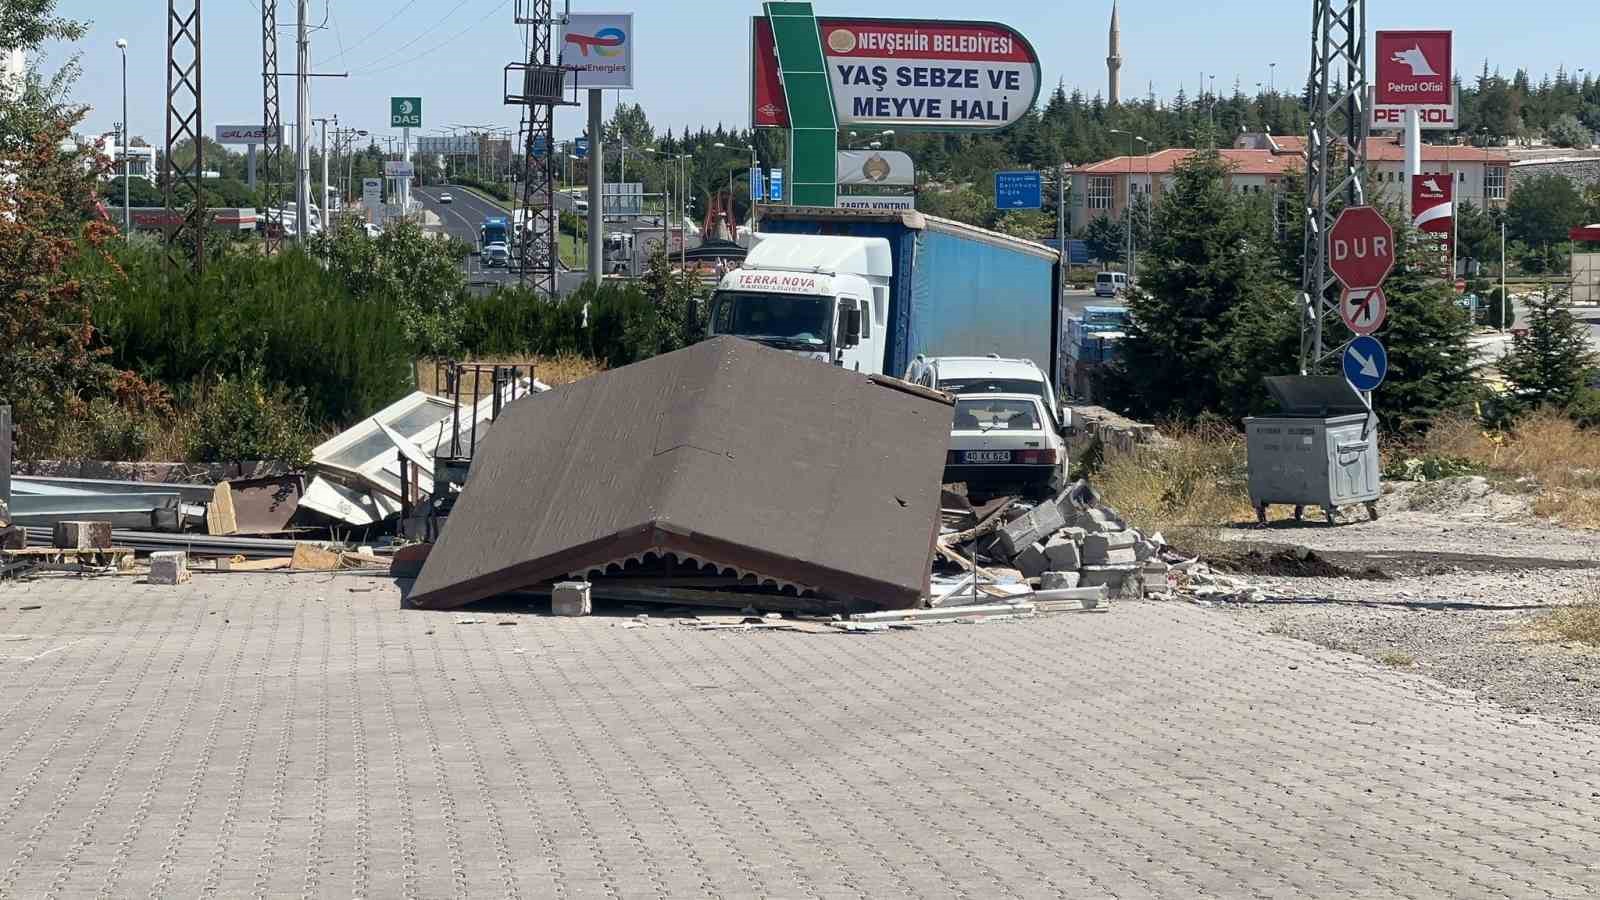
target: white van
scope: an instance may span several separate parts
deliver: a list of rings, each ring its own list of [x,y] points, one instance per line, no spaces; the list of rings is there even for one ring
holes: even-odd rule
[[[1115,297],[1124,295],[1129,287],[1129,281],[1126,273],[1102,271],[1096,274],[1094,293],[1096,297]]]

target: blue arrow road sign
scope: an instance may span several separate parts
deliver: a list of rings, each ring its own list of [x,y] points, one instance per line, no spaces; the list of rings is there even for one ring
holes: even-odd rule
[[[575,138],[574,147],[574,157],[580,159],[586,158],[588,154],[589,142],[587,138]]]
[[[1040,209],[1042,205],[1042,175],[1036,171],[1016,171],[1014,172],[997,172],[995,178],[996,208],[1001,209]]]
[[[763,174],[761,168],[752,168],[750,171],[750,196],[753,202],[760,202],[766,197],[766,189]]]
[[[1370,336],[1356,337],[1346,348],[1343,357],[1343,371],[1350,384],[1359,391],[1367,392],[1375,390],[1385,379],[1388,367],[1386,350],[1378,339]]]

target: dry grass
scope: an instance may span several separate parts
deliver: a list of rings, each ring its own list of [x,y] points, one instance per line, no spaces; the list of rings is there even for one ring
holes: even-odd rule
[[[1224,426],[1162,432],[1170,441],[1159,448],[1134,454],[1109,456],[1091,481],[1110,505],[1118,509],[1137,529],[1161,533],[1171,545],[1192,555],[1211,556],[1223,550],[1220,527],[1254,518],[1247,491],[1244,436]]]
[[[1582,429],[1563,414],[1540,411],[1521,420],[1512,432],[1488,432],[1472,420],[1453,420],[1436,423],[1421,448],[1424,452],[1468,459],[1483,466],[1490,473],[1508,480],[1532,479],[1538,489],[1533,508],[1535,514],[1575,528],[1600,528],[1600,431]]]
[[[466,361],[477,364],[533,367],[535,376],[546,384],[554,386],[569,384],[605,370],[603,364],[590,358],[572,354],[565,354],[553,357],[529,356],[492,356]],[[442,391],[436,360],[425,359],[416,361],[417,388],[429,394],[438,394]]]
[[[1580,643],[1600,648],[1600,600],[1593,597],[1593,587],[1590,588],[1590,598],[1585,602],[1553,610],[1535,620],[1532,627],[1535,636],[1542,640],[1555,643]]]
[[[1415,664],[1415,658],[1410,654],[1403,651],[1391,650],[1378,653],[1376,657],[1377,661],[1384,665],[1396,668],[1409,668]]]

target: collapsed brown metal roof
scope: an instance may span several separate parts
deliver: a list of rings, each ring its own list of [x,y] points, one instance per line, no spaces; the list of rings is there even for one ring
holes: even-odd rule
[[[949,399],[892,379],[871,377],[724,336],[514,402],[481,444],[468,481],[409,598],[419,608],[448,608],[652,553],[696,560],[809,590],[859,607],[893,609],[915,607],[925,593],[939,521],[940,483],[951,417]]]

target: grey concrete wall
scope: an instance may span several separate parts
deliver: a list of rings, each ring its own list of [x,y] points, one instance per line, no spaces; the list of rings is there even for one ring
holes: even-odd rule
[[[1581,188],[1591,185],[1600,184],[1600,156],[1581,159],[1545,162],[1541,161],[1529,161],[1513,166],[1512,175],[1513,191],[1521,183],[1544,174],[1562,174],[1573,180]]]

